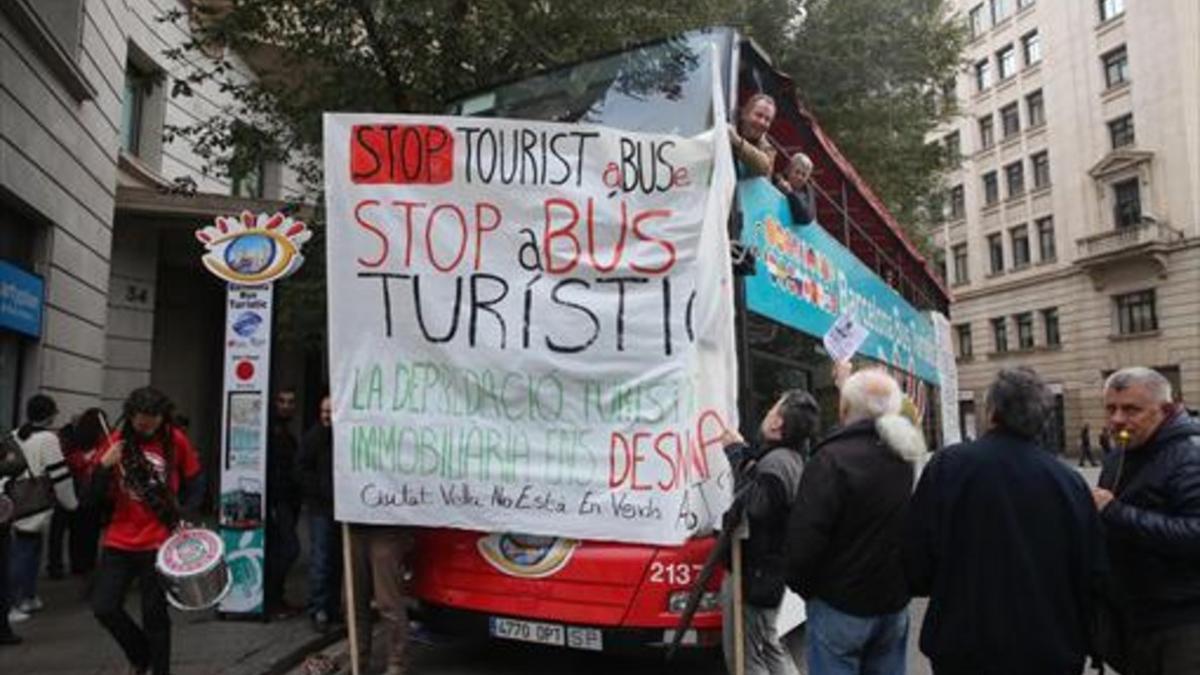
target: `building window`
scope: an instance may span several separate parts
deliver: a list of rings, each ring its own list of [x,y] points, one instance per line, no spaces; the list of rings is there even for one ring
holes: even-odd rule
[[[1125,4],[1124,0],[1098,0],[1100,18],[1101,22],[1106,22],[1125,13]]]
[[[982,177],[984,193],[985,206],[991,206],[995,204],[999,201],[999,188],[997,174],[994,170],[987,173]]]
[[[1018,196],[1024,193],[1025,189],[1023,166],[1023,162],[1019,161],[1008,165],[1004,168],[1006,180],[1007,191],[1010,198]]]
[[[951,188],[949,192],[949,217],[956,220],[965,217],[965,190],[963,185],[958,185]]]
[[[1042,60],[1040,37],[1039,33],[1035,30],[1024,35],[1021,40],[1023,50],[1024,60],[1026,67],[1036,64]]]
[[[1031,129],[1045,124],[1045,112],[1043,95],[1040,89],[1026,96],[1026,101],[1028,125]]]
[[[1001,108],[1000,112],[1002,127],[1003,138],[1007,139],[1019,133],[1020,129],[1019,105],[1015,102]]]
[[[1011,12],[1011,7],[1010,0],[990,0],[991,16],[993,24],[998,23],[1007,17]]]
[[[127,64],[124,91],[122,102],[121,133],[121,148],[131,155],[140,156],[143,122],[147,100],[153,87],[153,77],[132,64]]]
[[[954,284],[965,284],[969,282],[967,245],[963,243],[952,247],[954,279]]]
[[[1013,265],[1014,269],[1018,269],[1028,266],[1030,262],[1030,245],[1028,233],[1028,229],[1026,225],[1021,225],[1011,229],[1010,234],[1012,250]]]
[[[1003,353],[1008,351],[1006,324],[1005,318],[996,318],[991,320],[992,329],[993,333],[994,351],[998,353]]]
[[[1132,114],[1127,114],[1108,122],[1108,126],[1112,148],[1115,149],[1126,146],[1133,145],[1135,141],[1135,135],[1133,118]]]
[[[1060,346],[1061,340],[1057,308],[1049,308],[1041,311],[1045,332],[1045,341],[1047,346]]]
[[[1030,160],[1032,168],[1034,189],[1039,189],[1047,187],[1051,185],[1050,174],[1050,167],[1047,151],[1042,151],[1031,156]]]
[[[983,59],[975,64],[975,76],[977,92],[983,92],[991,86],[991,69],[989,59]]]
[[[1118,333],[1122,335],[1128,335],[1157,331],[1156,302],[1155,291],[1151,289],[1143,291],[1114,296],[1114,300],[1117,313]]]
[[[1018,348],[1024,350],[1034,348],[1034,335],[1033,316],[1031,312],[1024,312],[1014,316],[1017,329],[1018,344]]]
[[[1002,81],[1006,80],[1016,74],[1016,56],[1014,47],[1010,44],[996,52],[996,56],[998,71],[998,79]]]
[[[971,330],[970,324],[960,324],[955,326],[957,339],[958,357],[962,359],[970,359],[973,355],[973,350]]]
[[[1017,5],[1019,10],[1024,9],[1031,6],[1035,4],[1035,0],[1017,0]]]
[[[970,32],[972,38],[977,37],[983,33],[986,28],[985,22],[986,20],[983,3],[970,10],[969,17]]]
[[[1039,260],[1042,262],[1048,262],[1056,259],[1056,247],[1053,220],[1052,216],[1047,216],[1035,221],[1037,231],[1039,246]]]
[[[1127,51],[1125,46],[1122,46],[1109,52],[1102,56],[1106,86],[1111,89],[1128,81],[1129,77]]]
[[[1113,187],[1115,199],[1114,214],[1114,220],[1117,228],[1136,226],[1141,223],[1140,192],[1139,181],[1136,177],[1116,183]]]
[[[994,144],[994,135],[993,116],[990,114],[984,117],[978,119],[978,123],[980,142],[980,146],[982,150],[990,149]]]
[[[946,135],[943,140],[946,154],[957,164],[961,157],[961,137],[957,130]]]
[[[1002,273],[1004,269],[1003,244],[1001,235],[998,233],[987,236],[987,241],[990,263],[990,271],[993,275]]]

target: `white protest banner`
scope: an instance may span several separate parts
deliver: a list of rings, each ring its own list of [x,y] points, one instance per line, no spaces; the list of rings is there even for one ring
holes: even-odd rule
[[[855,320],[853,316],[844,313],[838,317],[823,337],[823,343],[826,350],[834,361],[847,361],[856,353],[868,336],[869,332],[865,325]]]
[[[641,134],[594,126],[476,118],[332,114],[324,120],[330,349],[334,425],[336,518],[349,522],[411,524],[673,545],[713,526],[730,501],[729,469],[719,440],[725,427],[736,427],[736,381],[731,272],[726,224],[733,187],[727,137],[722,126],[694,138]]]

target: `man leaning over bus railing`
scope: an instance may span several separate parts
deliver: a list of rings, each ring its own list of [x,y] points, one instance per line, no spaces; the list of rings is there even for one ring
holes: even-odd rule
[[[728,129],[733,152],[737,160],[737,172],[739,178],[758,176],[770,177],[773,171],[776,152],[769,139],[768,131],[774,120],[776,112],[776,102],[769,94],[759,93],[749,98],[739,111],[737,125]]]
[[[903,396],[896,381],[880,369],[872,368],[849,375],[841,386],[839,412],[841,426],[816,445],[806,465],[787,527],[786,585],[806,599],[808,672],[813,675],[873,673],[902,675],[905,671],[909,597],[904,576],[901,548],[906,511],[914,477],[914,463],[926,450],[921,432],[902,414]]]
[[[726,432],[726,452],[735,470],[740,508],[730,509],[733,514],[744,514],[749,523],[749,537],[743,547],[743,598],[745,674],[794,675],[798,672],[792,657],[782,645],[775,629],[776,619],[784,592],[784,532],[799,484],[803,466],[803,454],[819,424],[819,408],[812,396],[804,390],[794,389],[783,394],[766,414],[759,427],[759,438],[753,446],[746,444],[736,431]],[[722,590],[723,616],[723,646],[729,672],[734,673],[734,613],[731,575],[727,575]],[[729,522],[725,526],[736,529],[737,522]]]
[[[815,216],[807,188],[813,169],[813,162],[805,153],[797,153],[791,156],[785,175],[776,177],[776,186],[786,197],[794,225],[804,225],[814,222]]]
[[[1134,367],[1118,370],[1105,382],[1104,399],[1108,425],[1115,450],[1104,458],[1099,485],[1092,493],[1105,530],[1118,593],[1115,603],[1124,627],[1124,650],[1128,665],[1125,675],[1176,675],[1200,673],[1200,424],[1172,399],[1172,387],[1167,379],[1150,368]]]

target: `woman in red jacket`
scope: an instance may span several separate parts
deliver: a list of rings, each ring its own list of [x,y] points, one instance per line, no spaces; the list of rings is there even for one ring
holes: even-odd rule
[[[172,423],[173,406],[164,394],[149,386],[132,391],[124,405],[124,425],[110,437],[107,447],[101,451],[90,488],[95,503],[111,515],[102,540],[102,554],[92,597],[93,613],[121,647],[135,672],[168,675],[170,668],[170,622],[165,596],[155,570],[156,553],[179,523],[181,510],[194,510],[202,495],[201,468],[197,455],[186,435]],[[125,596],[136,579],[141,592],[142,626],[138,626],[124,609]]]

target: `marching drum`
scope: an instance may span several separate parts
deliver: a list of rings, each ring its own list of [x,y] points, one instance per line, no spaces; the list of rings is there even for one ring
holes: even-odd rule
[[[188,611],[208,609],[221,601],[231,588],[232,580],[224,559],[224,545],[220,535],[209,530],[198,528],[184,528],[176,531],[162,546],[157,554],[156,567],[169,602],[178,609]]]

